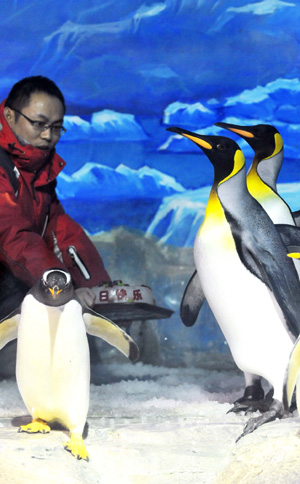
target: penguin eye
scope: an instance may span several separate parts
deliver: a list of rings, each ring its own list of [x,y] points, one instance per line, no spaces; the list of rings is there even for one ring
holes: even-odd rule
[[[225,144],[220,143],[220,144],[217,145],[217,149],[221,151],[225,150],[226,148]]]

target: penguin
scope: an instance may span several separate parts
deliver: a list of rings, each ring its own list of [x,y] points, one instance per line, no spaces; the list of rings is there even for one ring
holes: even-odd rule
[[[255,152],[254,157],[247,176],[247,184],[249,191],[259,202],[264,208],[272,219],[274,223],[288,223],[292,225],[300,226],[300,210],[292,211],[286,202],[278,193],[276,183],[282,165],[284,154],[284,145],[283,140],[279,132],[274,126],[270,125],[242,126],[221,122],[217,122],[215,125],[233,132],[242,137],[251,147]]]
[[[283,161],[284,150],[282,137],[276,128],[271,125],[242,126],[221,122],[217,122],[215,125],[235,133],[242,137],[251,147],[254,151],[254,158],[247,174],[247,186],[250,193],[263,207],[274,223],[296,225],[291,209],[282,197],[277,193],[277,180]]]
[[[288,205],[277,191],[277,179],[283,162],[284,152],[284,145],[283,140],[279,132],[273,125],[261,124],[253,126],[243,126],[221,122],[217,122],[215,125],[235,133],[244,139],[251,147],[254,151],[254,158],[247,174],[247,187],[250,193],[261,205],[275,224],[282,224],[297,225],[295,221],[297,215],[293,213]],[[244,396],[235,402],[232,411],[236,412],[246,409],[256,410],[256,400],[260,401],[264,395],[260,380],[254,375],[245,375],[246,386]],[[295,268],[300,279],[300,260],[294,259]]]
[[[76,296],[70,274],[63,270],[54,268],[44,272],[41,278],[27,293],[21,305],[0,323],[0,349],[11,340],[17,338],[16,380],[19,390],[26,407],[32,418],[32,422],[19,428],[20,432],[34,433],[39,432],[45,433],[50,431],[50,423],[57,422],[70,431],[70,440],[63,446],[78,459],[89,460],[82,436],[87,417],[89,402],[90,370],[89,349],[86,333],[99,337],[118,349],[133,362],[138,358],[139,351],[133,340],[113,322],[83,305]]]
[[[282,137],[276,128],[270,125],[243,126],[220,122],[214,124],[219,127],[224,128],[237,134],[247,141],[255,152],[253,161],[247,175],[247,186],[250,193],[262,206],[266,211],[274,223],[281,224],[300,225],[300,217],[299,212],[292,212],[289,206],[277,192],[276,182],[282,165],[284,149]],[[198,281],[195,271],[186,288],[183,300],[187,303],[182,305],[181,310],[181,318],[186,326],[192,326],[196,321],[204,299],[200,297],[202,291],[197,287]],[[300,264],[298,260],[294,264],[300,277]],[[187,302],[193,300],[191,307]]]
[[[296,401],[298,413],[300,416],[300,335],[295,343],[290,355],[284,382],[283,399],[284,407],[286,412],[288,412],[290,408],[293,395],[296,386]]]
[[[204,152],[214,166],[215,175],[206,210],[204,220],[197,233],[194,246],[194,259],[202,293],[209,305],[226,339],[237,366],[246,374],[256,375],[266,379],[273,389],[273,396],[270,400],[269,408],[260,417],[249,419],[241,436],[251,432],[261,425],[284,415],[283,398],[283,384],[286,367],[293,344],[300,332],[299,316],[300,312],[300,284],[293,262],[287,255],[289,249],[285,247],[279,231],[261,206],[250,194],[247,188],[244,155],[234,140],[220,136],[204,136],[179,128],[173,127],[168,130],[189,138]],[[294,237],[299,249],[299,233]],[[289,239],[288,229],[285,240]]]

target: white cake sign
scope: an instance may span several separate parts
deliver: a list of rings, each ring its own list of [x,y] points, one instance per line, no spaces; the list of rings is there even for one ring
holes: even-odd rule
[[[96,295],[96,304],[117,303],[142,303],[155,304],[152,290],[149,286],[143,285],[133,285],[125,284],[121,281],[114,281],[113,283],[109,282],[97,287],[94,287],[93,290]]]

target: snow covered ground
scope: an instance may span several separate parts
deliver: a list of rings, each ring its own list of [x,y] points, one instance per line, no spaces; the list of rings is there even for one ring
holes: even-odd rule
[[[299,419],[294,417],[266,425],[235,443],[243,428],[248,416],[226,413],[235,399],[241,395],[243,388],[243,378],[240,372],[233,367],[221,371],[196,368],[171,368],[129,363],[121,361],[105,363],[96,368],[102,385],[92,385],[85,443],[90,455],[90,462],[77,461],[62,448],[67,436],[63,430],[54,430],[48,435],[30,435],[17,432],[18,425],[28,422],[27,414],[14,380],[0,381],[0,482],[4,484],[115,484],[201,484],[224,483],[264,484],[270,482],[295,484],[300,482],[300,466],[297,461],[300,454]]]

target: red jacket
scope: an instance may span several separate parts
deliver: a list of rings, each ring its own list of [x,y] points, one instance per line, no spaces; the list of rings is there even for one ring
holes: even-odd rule
[[[103,262],[96,249],[79,224],[66,214],[61,204],[57,198],[54,186],[56,177],[66,164],[55,151],[50,152],[36,148],[31,145],[21,145],[7,123],[3,113],[4,107],[4,101],[0,106],[0,146],[9,153],[11,159],[19,172],[17,197],[4,167],[0,166],[0,262],[11,270],[16,277],[31,286],[37,281],[45,270],[56,267],[66,269],[71,273],[75,287],[91,287],[98,285],[101,281],[110,279],[104,267]]]

